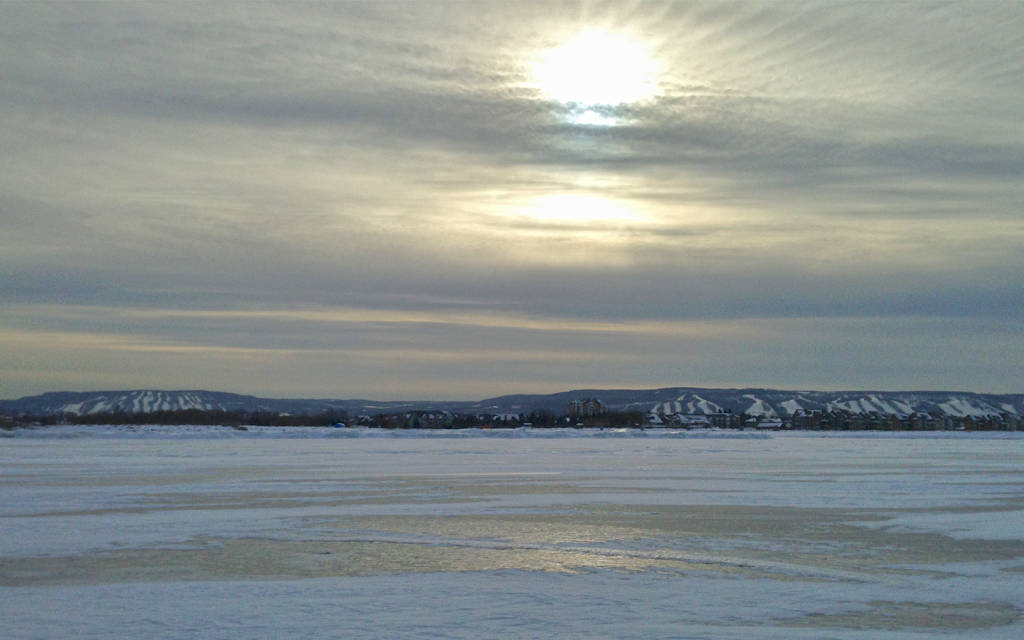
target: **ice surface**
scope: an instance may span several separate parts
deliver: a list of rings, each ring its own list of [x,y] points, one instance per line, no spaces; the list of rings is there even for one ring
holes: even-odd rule
[[[1024,509],[1000,511],[983,511],[975,513],[952,513],[903,515],[877,523],[861,523],[865,526],[871,526],[896,531],[917,531],[934,532],[961,539],[1004,540],[1020,540],[1024,535]]]
[[[10,640],[61,635],[72,629],[75,638],[137,637],[187,639],[261,640],[269,637],[346,638],[704,638],[746,640],[750,638],[807,639],[872,639],[903,640],[931,637],[962,637],[1007,640],[1015,629],[1002,626],[960,629],[952,636],[948,630],[873,628],[842,629],[786,624],[809,610],[822,613],[842,612],[849,606],[863,612],[875,592],[866,585],[834,585],[771,580],[744,580],[650,574],[628,575],[602,571],[581,575],[500,571],[463,574],[430,574],[293,581],[119,584],[82,587],[0,588]],[[919,594],[906,587],[889,587],[888,597],[943,603],[936,593]],[[981,599],[1000,598],[1008,579],[982,586]]]
[[[316,637],[377,638],[577,637],[584,638],[1024,638],[1024,433],[872,433],[633,430],[543,430],[389,431],[321,428],[131,427],[88,426],[19,430],[0,441],[0,613],[4,638],[217,638]]]

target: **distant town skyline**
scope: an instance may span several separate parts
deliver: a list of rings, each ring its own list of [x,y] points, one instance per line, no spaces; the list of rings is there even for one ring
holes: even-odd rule
[[[174,2],[10,2],[0,35],[0,399],[58,390],[203,388],[263,396],[463,399],[584,388],[737,387],[1022,392],[1024,352],[1024,7],[1019,3],[419,3],[214,3],[201,8]]]

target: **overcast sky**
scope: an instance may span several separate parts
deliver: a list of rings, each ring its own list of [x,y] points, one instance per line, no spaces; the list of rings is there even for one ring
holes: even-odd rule
[[[0,398],[57,390],[204,388],[272,396],[472,399],[512,392],[548,392],[582,387],[739,386],[821,389],[1024,391],[1024,6],[1019,2],[636,3],[398,2],[326,3],[42,2],[3,2],[0,43]]]

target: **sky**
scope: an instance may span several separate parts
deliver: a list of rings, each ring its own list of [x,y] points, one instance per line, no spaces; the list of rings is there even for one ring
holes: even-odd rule
[[[7,2],[0,30],[0,398],[58,390],[209,389],[278,397],[478,399],[507,393],[676,386],[1024,392],[1024,4],[1017,2],[632,3],[626,2],[331,2],[325,3]]]

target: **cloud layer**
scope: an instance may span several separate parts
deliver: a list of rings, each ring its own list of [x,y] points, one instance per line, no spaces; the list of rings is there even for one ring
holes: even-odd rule
[[[1020,391],[1019,363],[1024,355],[1024,217],[1024,112],[1024,12],[1013,3],[951,4],[716,4],[450,3],[220,4],[202,10],[180,3],[16,3],[0,28],[0,295],[0,395],[107,387],[201,387],[276,395],[471,397],[577,386],[742,385]],[[531,63],[583,29],[604,29],[644,43],[662,71],[655,100],[594,108],[615,126],[586,125],[531,85]]]

